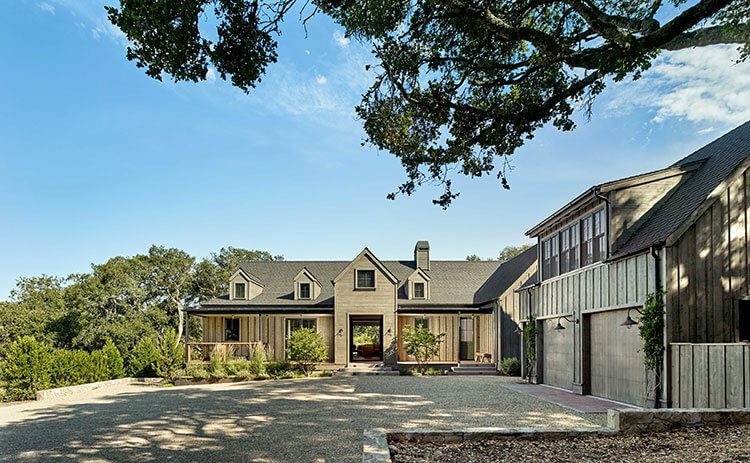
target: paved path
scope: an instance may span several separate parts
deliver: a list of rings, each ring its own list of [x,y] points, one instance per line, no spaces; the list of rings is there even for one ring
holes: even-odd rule
[[[601,415],[587,415],[571,411],[534,397],[504,388],[501,384],[515,380],[501,377],[389,377],[384,376],[253,382],[164,388],[132,385],[75,398],[69,397],[47,402],[33,402],[0,407],[0,462],[33,461],[112,462],[116,461],[155,462],[361,462],[362,432],[365,428],[443,428],[489,426],[576,427],[602,425]]]
[[[588,395],[582,395],[576,394],[560,389],[542,385],[519,383],[509,383],[504,384],[504,386],[517,392],[528,394],[541,399],[577,412],[586,413],[606,413],[610,409],[638,408],[633,406]]]

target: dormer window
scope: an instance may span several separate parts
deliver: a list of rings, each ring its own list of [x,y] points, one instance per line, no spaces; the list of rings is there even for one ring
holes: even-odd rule
[[[414,296],[412,296],[416,299],[424,299],[425,297],[425,283],[423,282],[415,282],[413,287],[414,291]]]
[[[234,298],[237,299],[245,299],[247,298],[246,293],[246,284],[244,283],[235,283],[234,286]]]
[[[356,289],[375,289],[375,270],[356,270]]]
[[[299,298],[302,299],[310,299],[311,297],[311,287],[310,283],[300,283],[299,286]]]

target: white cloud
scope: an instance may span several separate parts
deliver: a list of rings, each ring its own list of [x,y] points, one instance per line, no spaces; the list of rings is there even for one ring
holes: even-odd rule
[[[41,11],[54,15],[56,10],[54,6],[49,3],[45,1],[45,2],[38,3],[37,6]]]
[[[333,39],[336,43],[339,46],[343,48],[347,47],[349,45],[350,39],[344,35],[341,31],[337,30],[333,32]]]
[[[638,81],[624,81],[614,85],[606,106],[611,115],[621,115],[645,108],[653,113],[652,123],[661,123],[676,119],[706,125],[705,132],[713,130],[713,125],[734,125],[750,120],[750,62],[736,63],[738,55],[735,45],[718,45],[663,53]]]
[[[325,85],[327,82],[327,78],[323,75],[318,74],[315,78],[316,83],[317,83],[320,85]]]
[[[127,46],[127,38],[118,28],[110,23],[106,15],[105,6],[113,3],[106,0],[47,0],[37,5],[41,10],[50,12],[47,7],[52,8],[51,12],[66,11],[72,16],[76,18],[76,24],[90,30],[92,37],[96,40],[103,38],[108,38],[123,46]]]

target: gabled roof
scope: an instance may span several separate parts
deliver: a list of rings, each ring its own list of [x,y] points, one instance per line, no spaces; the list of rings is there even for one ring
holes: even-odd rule
[[[431,281],[429,276],[425,271],[420,268],[415,269],[412,273],[406,278],[409,279],[416,274],[419,274],[421,277],[427,281]]]
[[[368,258],[379,270],[387,276],[392,283],[398,283],[398,279],[366,246],[336,277],[331,280],[335,283],[347,272],[353,269],[357,261],[364,257]]]
[[[477,306],[496,299],[533,264],[536,254],[535,247],[506,262],[489,261],[476,262],[464,261],[447,261],[433,260],[429,271],[421,270],[430,279],[430,300],[408,300],[404,290],[408,279],[416,270],[413,260],[399,261],[383,261],[379,263],[398,281],[398,305],[411,307],[426,306],[450,307],[455,306]],[[273,308],[294,309],[331,309],[334,304],[334,289],[333,280],[351,265],[351,261],[276,261],[272,262],[248,262],[240,264],[240,268],[252,273],[265,283],[264,292],[250,300],[231,300],[225,296],[201,302],[201,311],[241,310],[251,308],[269,309]],[[321,292],[316,300],[294,300],[292,280],[304,267],[321,281]]]
[[[319,286],[322,286],[319,280],[305,267],[304,267],[295,275],[294,280],[297,280],[300,276],[304,274],[305,275]]]
[[[231,275],[230,280],[234,278],[239,274],[243,276],[247,281],[253,282],[259,286],[264,287],[263,283],[255,276],[253,274],[242,268],[239,268]]]
[[[651,247],[665,243],[674,233],[679,231],[701,205],[714,199],[713,194],[736,171],[747,166],[750,155],[750,122],[746,122],[728,133],[675,163],[672,167],[683,167],[698,163],[699,167],[673,191],[670,195],[614,254],[612,258],[623,257],[641,252]]]

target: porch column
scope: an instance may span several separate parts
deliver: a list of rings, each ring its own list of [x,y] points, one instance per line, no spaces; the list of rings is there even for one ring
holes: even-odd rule
[[[190,362],[190,358],[189,335],[189,312],[185,311],[185,330],[184,328],[185,335],[185,360],[184,362],[186,366]]]
[[[457,363],[460,368],[461,362],[460,352],[461,332],[461,313],[462,312],[458,311],[457,320],[457,326],[456,349],[456,353]]]

